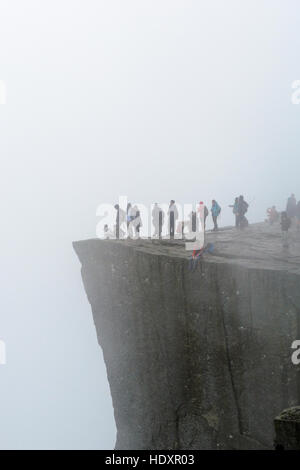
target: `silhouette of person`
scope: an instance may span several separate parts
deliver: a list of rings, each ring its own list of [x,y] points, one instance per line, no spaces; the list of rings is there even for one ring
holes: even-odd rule
[[[214,225],[214,231],[217,231],[218,229],[217,219],[221,211],[221,207],[219,205],[216,200],[212,200],[212,205],[211,209],[212,217]]]
[[[294,194],[293,194],[288,198],[286,210],[287,216],[288,217],[292,219],[296,216],[297,210],[297,202]]]
[[[174,200],[171,200],[170,203],[168,213],[169,220],[168,222],[170,238],[174,240],[175,225],[178,218],[178,210]]]
[[[159,207],[158,203],[155,203],[152,212],[152,220],[154,227],[154,232],[153,237],[156,238],[158,237],[161,238],[162,231],[162,227],[164,222],[164,214],[160,207]]]
[[[118,239],[120,238],[120,234],[124,234],[123,230],[121,228],[122,224],[125,223],[126,223],[127,215],[125,211],[119,207],[119,204],[117,204],[113,207],[117,210],[116,217],[116,238]]]

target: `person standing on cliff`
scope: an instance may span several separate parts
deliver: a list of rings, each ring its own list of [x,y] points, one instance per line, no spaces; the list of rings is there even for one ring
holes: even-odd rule
[[[131,214],[132,210],[132,204],[129,202],[127,205],[127,230],[129,227],[130,223],[133,218]]]
[[[239,197],[236,197],[233,205],[229,205],[229,207],[233,209],[233,213],[235,216],[235,227],[238,228],[238,211]]]
[[[134,235],[130,238],[136,239],[140,238],[140,229],[142,226],[142,221],[140,211],[137,205],[134,205],[132,209],[132,216],[133,218],[131,222],[130,223],[130,233],[132,233],[133,231]]]
[[[136,206],[132,206],[132,204],[130,204],[130,205],[127,209],[127,220],[128,234],[128,238],[133,239],[134,239],[134,232],[135,228],[134,225],[134,221],[136,217],[136,214],[137,210]]]
[[[288,198],[286,210],[287,217],[289,217],[292,221],[296,215],[297,211],[297,202],[294,194],[293,194]]]
[[[154,232],[153,237],[156,238],[161,238],[162,232],[162,228],[164,220],[164,214],[160,207],[159,207],[158,203],[155,203],[152,212],[152,220],[154,228]]]
[[[221,212],[221,208],[217,202],[216,200],[212,200],[212,205],[211,209],[212,217],[214,225],[214,229],[212,230],[217,231],[218,229],[218,225],[217,221],[218,217],[219,216]]]
[[[198,208],[198,212],[202,229],[204,232],[205,230],[206,224],[206,220],[209,213],[207,208],[203,201],[200,201],[199,204]]]
[[[244,196],[241,195],[238,200],[238,209],[237,216],[238,220],[237,221],[237,226],[241,229],[243,229],[248,226],[248,221],[245,215],[248,210],[249,204],[245,201]]]
[[[175,203],[175,200],[171,200],[170,203],[168,213],[169,223],[168,223],[170,238],[173,239],[174,239],[175,227],[176,222],[178,218],[178,211],[177,207]]]
[[[269,220],[270,225],[272,225],[276,222],[277,222],[279,218],[279,214],[276,209],[276,206],[272,206],[272,207],[267,209],[268,220]]]
[[[291,225],[291,220],[288,216],[286,211],[285,211],[281,213],[281,225],[283,237],[283,247],[288,247],[289,245],[288,235],[288,231]]]
[[[121,227],[123,225],[121,224],[127,223],[127,214],[124,210],[119,207],[119,204],[117,204],[113,207],[117,210],[116,217],[116,228],[115,232],[116,234],[116,238],[119,239],[120,238],[120,234],[124,236],[124,232]]]

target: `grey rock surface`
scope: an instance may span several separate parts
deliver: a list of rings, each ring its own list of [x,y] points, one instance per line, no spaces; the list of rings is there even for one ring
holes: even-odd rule
[[[276,448],[279,450],[300,450],[300,406],[296,406],[282,411],[279,416],[276,417],[274,421],[276,438],[275,439]]]
[[[289,249],[283,249],[280,228],[258,223],[243,232],[230,229],[206,235],[206,242],[214,242],[215,254],[205,254],[194,273],[188,269],[189,253],[182,241],[164,241],[144,240],[136,241],[100,240],[96,239],[74,242],[74,247],[82,265],[82,277],[88,299],[91,305],[99,343],[103,350],[112,397],[117,428],[116,449],[251,449],[272,448],[274,440],[273,420],[283,409],[300,404],[300,369],[291,362],[291,343],[300,337],[300,234],[293,230]]]

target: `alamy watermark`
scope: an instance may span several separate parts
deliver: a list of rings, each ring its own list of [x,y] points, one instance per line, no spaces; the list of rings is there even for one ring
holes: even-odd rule
[[[291,348],[295,350],[292,355],[291,359],[293,364],[295,365],[299,365],[300,363],[300,340],[296,340],[292,343]]]
[[[205,220],[205,207],[203,203],[199,203],[195,205],[190,203],[180,204],[174,201],[170,203],[155,203],[148,206],[139,203],[129,204],[127,196],[120,196],[117,204],[100,204],[97,209],[96,215],[99,219],[96,229],[96,234],[99,239],[130,239],[134,240],[142,238],[149,239],[155,239],[159,238],[168,239],[172,238],[185,240],[185,246],[186,250],[199,250],[203,248],[204,244]]]
[[[6,104],[7,96],[7,92],[6,85],[5,81],[1,80],[0,81],[0,105],[2,105]]]
[[[6,363],[6,345],[4,341],[0,340],[0,365],[5,365]]]

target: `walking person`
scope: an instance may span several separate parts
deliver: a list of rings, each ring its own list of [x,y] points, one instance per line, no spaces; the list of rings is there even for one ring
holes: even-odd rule
[[[212,230],[217,231],[218,229],[218,225],[217,221],[218,217],[219,216],[221,211],[221,207],[219,205],[216,200],[212,200],[212,205],[211,209],[212,217],[214,225],[214,229]]]
[[[177,207],[174,200],[171,200],[170,203],[168,213],[169,222],[168,220],[170,238],[173,239],[174,239],[175,227],[176,221],[178,218],[178,212]]]

